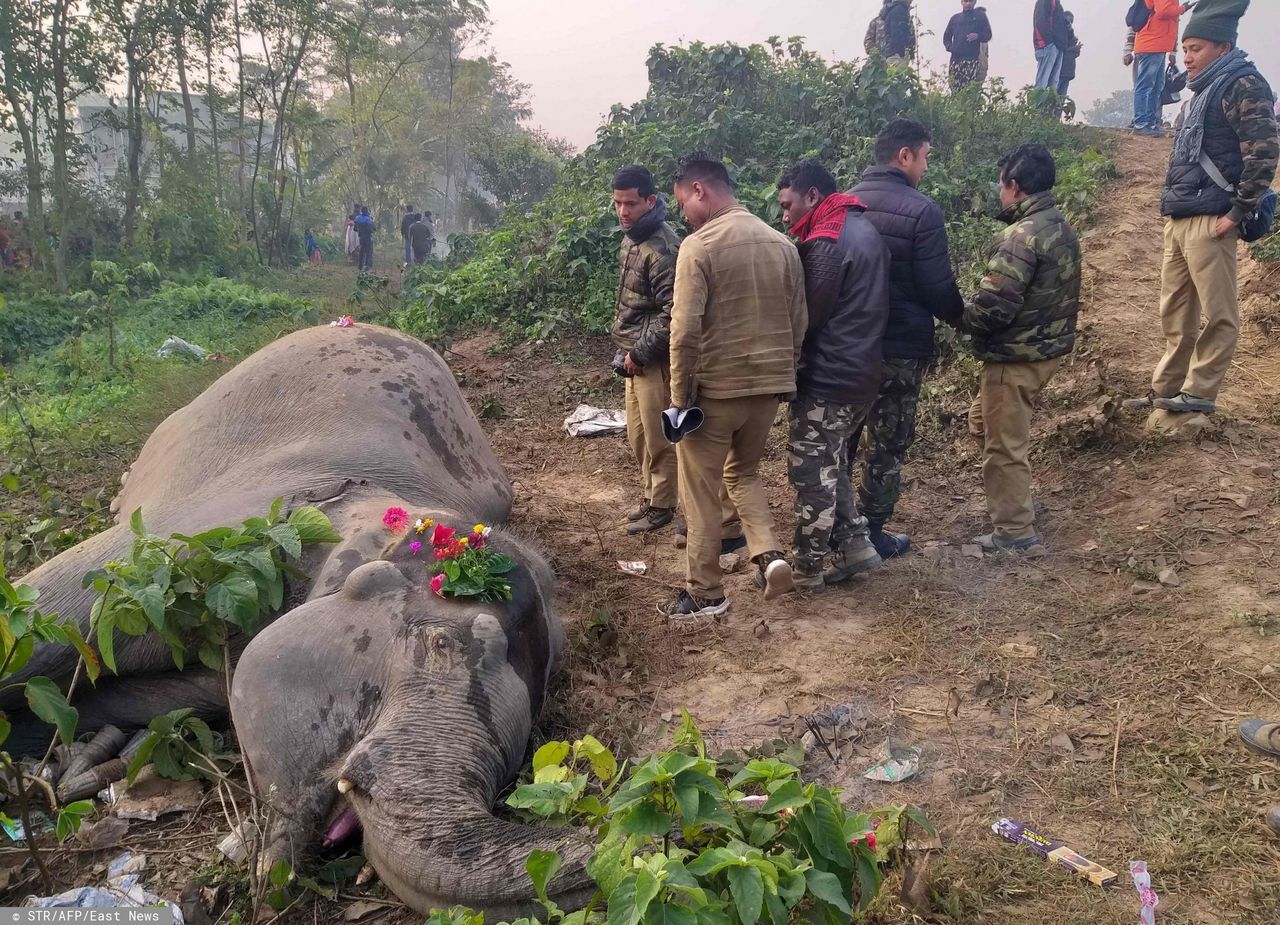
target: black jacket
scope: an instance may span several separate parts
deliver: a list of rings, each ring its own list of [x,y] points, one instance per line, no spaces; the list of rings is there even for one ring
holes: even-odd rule
[[[867,216],[888,246],[892,257],[890,272],[891,308],[883,346],[883,355],[888,358],[909,359],[927,359],[934,355],[934,317],[954,324],[963,313],[964,303],[957,286],[949,256],[944,216],[937,204],[912,186],[906,174],[896,168],[876,166],[866,170],[860,183],[851,190],[867,205]]]
[[[818,238],[798,245],[804,269],[809,322],[797,374],[797,391],[844,404],[868,406],[878,394],[881,376],[881,348],[890,306],[889,283],[890,254],[882,239],[860,208],[851,208],[838,239]]]
[[[887,37],[886,57],[901,56],[910,57],[916,47],[916,38],[913,27],[909,2],[905,0],[894,0],[884,7],[882,11]]]
[[[410,236],[410,230],[413,225],[421,219],[422,213],[413,211],[405,213],[402,219],[400,229],[403,238],[408,239]]]
[[[943,36],[944,46],[953,59],[969,61],[979,59],[982,44],[992,40],[992,30],[985,9],[980,6],[970,11],[963,11],[953,16],[949,22]],[[978,34],[978,40],[971,42],[965,38],[971,34]]]
[[[1033,44],[1036,49],[1054,44],[1064,52],[1068,49],[1067,21],[1060,0],[1036,0],[1033,12]]]

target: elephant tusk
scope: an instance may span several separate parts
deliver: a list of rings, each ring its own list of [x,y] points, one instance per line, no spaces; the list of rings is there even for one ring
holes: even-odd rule
[[[337,789],[340,794],[346,794],[350,792],[354,789],[354,785],[348,778],[339,778],[337,782]]]

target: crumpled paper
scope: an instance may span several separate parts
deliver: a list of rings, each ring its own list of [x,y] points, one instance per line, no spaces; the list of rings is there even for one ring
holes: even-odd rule
[[[899,783],[910,779],[918,773],[923,750],[919,745],[895,749],[887,738],[878,753],[879,760],[863,773],[864,779],[888,783]]]
[[[132,908],[161,905],[166,907],[172,912],[175,925],[185,925],[180,907],[144,889],[140,882],[141,872],[145,865],[145,856],[126,852],[111,861],[108,866],[109,879],[104,887],[78,887],[49,897],[27,896],[22,903],[22,907],[49,909],[98,909],[127,907]]]
[[[174,336],[168,336],[157,351],[156,356],[160,358],[167,358],[177,356],[183,356],[202,361],[208,356],[208,351],[204,348]]]
[[[575,410],[564,420],[564,427],[571,437],[590,437],[603,435],[624,433],[626,429],[626,421],[625,412],[618,410],[607,410],[580,403]]]

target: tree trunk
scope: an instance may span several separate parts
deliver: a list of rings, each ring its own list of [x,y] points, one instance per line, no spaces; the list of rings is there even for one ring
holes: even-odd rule
[[[205,45],[206,71],[206,104],[209,115],[213,160],[215,173],[215,202],[221,205],[224,197],[221,165],[220,142],[218,130],[212,62],[213,53],[212,46],[212,26],[210,23]]]
[[[236,52],[238,96],[237,148],[238,154],[238,169],[237,180],[240,197],[240,206],[242,217],[245,204],[245,173],[246,169],[245,152],[245,93],[243,45],[240,20],[239,0],[233,0],[232,5]]]
[[[142,145],[141,80],[135,45],[136,31],[126,39],[124,49],[127,73],[126,105],[127,137],[126,155],[127,173],[125,196],[124,234],[126,246],[132,246],[135,240],[141,191],[141,149]]]
[[[68,99],[67,46],[68,20],[74,0],[59,0],[54,4],[51,33],[52,47],[51,60],[55,106],[54,117],[53,172],[55,205],[59,243],[53,254],[56,287],[61,293],[67,290],[66,255],[71,211],[68,157],[72,141],[67,112]]]
[[[179,28],[174,37],[174,49],[176,66],[183,108],[187,142],[186,159],[189,172],[194,176],[196,172],[197,155],[195,119],[186,67],[185,38],[185,29]]]

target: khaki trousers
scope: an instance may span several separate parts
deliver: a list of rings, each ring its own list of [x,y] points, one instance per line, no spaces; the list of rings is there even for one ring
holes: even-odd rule
[[[669,369],[666,364],[642,368],[636,375],[625,380],[625,405],[628,441],[641,472],[644,497],[654,508],[675,509],[678,499],[678,467],[675,449],[664,437],[660,415],[670,406]]]
[[[982,446],[982,474],[988,509],[996,537],[1009,540],[1031,539],[1037,535],[1031,490],[1032,475],[1029,459],[1031,418],[1035,399],[1062,363],[1061,357],[1037,362],[985,363],[980,378],[980,391],[969,412],[969,430]]]
[[[1239,311],[1237,281],[1237,232],[1216,239],[1212,234],[1219,217],[1201,216],[1168,220],[1165,225],[1160,316],[1166,342],[1165,353],[1154,371],[1152,386],[1156,396],[1169,398],[1182,391],[1199,398],[1216,399],[1233,358],[1239,335]],[[1206,316],[1203,331],[1200,326],[1202,313]]]
[[[770,395],[723,400],[703,399],[699,404],[706,417],[703,426],[676,445],[680,471],[680,497],[688,523],[687,566],[687,590],[696,597],[713,600],[724,597],[719,557],[722,532],[728,512],[723,505],[722,491],[726,491],[743,525],[751,557],[781,549],[758,470],[777,411],[778,396]]]

